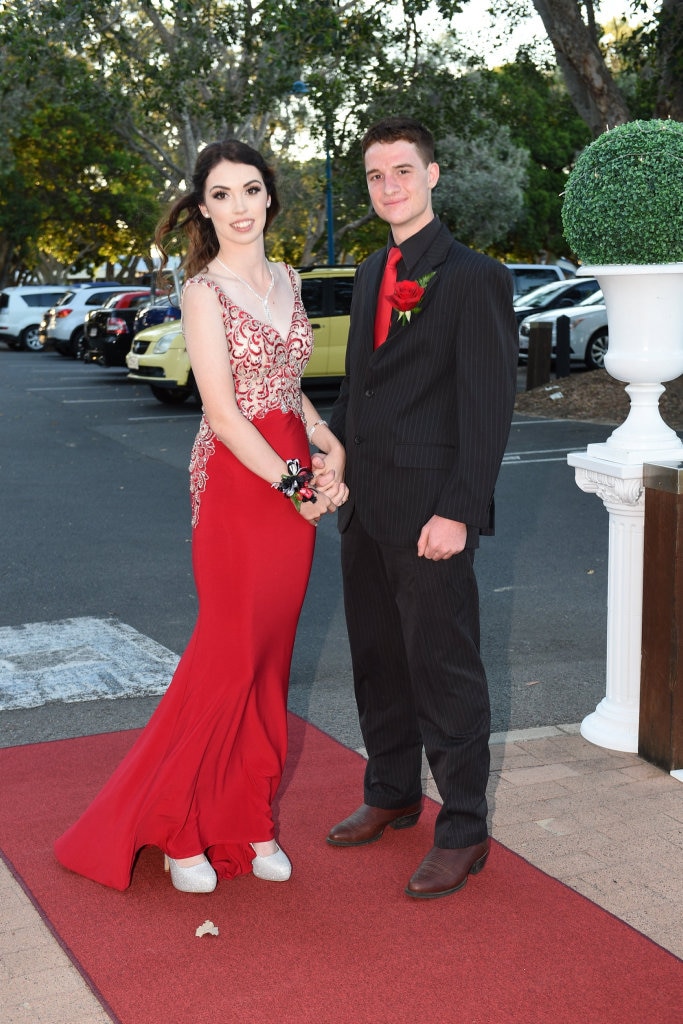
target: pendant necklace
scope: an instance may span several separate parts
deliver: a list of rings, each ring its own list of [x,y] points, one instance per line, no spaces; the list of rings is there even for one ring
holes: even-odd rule
[[[266,318],[269,324],[273,323],[271,311],[269,305],[269,299],[274,286],[274,277],[272,269],[268,262],[267,265],[270,276],[270,284],[265,295],[263,297],[245,280],[230,268],[222,262],[217,255],[214,260],[225,270],[241,283],[260,301],[263,306]]]

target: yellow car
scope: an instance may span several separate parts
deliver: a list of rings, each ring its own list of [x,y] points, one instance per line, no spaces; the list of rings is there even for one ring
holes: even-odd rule
[[[180,321],[172,321],[145,328],[138,332],[126,357],[126,364],[129,370],[128,380],[149,385],[153,394],[159,401],[169,404],[183,403],[191,394],[199,399],[186,350]]]
[[[349,325],[349,316],[355,268],[351,267],[324,267],[301,270],[302,298],[314,332],[314,349],[303,376],[311,383],[343,377]],[[129,380],[149,385],[153,394],[159,401],[169,404],[182,403],[191,395],[200,400],[186,351],[180,321],[173,321],[146,328],[138,333],[126,358]]]

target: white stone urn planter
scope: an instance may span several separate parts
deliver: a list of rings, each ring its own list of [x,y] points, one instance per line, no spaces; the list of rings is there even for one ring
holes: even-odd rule
[[[636,465],[648,461],[682,458],[683,444],[675,432],[664,423],[659,410],[659,399],[664,390],[663,382],[672,380],[683,374],[683,263],[659,264],[613,264],[580,268],[578,275],[596,277],[601,286],[606,303],[609,333],[609,345],[604,367],[615,378],[624,382],[632,404],[626,421],[614,431],[605,443],[588,445],[588,453],[595,457],[628,465]]]

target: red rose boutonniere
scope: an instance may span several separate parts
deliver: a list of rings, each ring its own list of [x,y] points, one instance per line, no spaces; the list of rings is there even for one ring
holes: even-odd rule
[[[389,302],[399,313],[398,319],[401,324],[409,324],[412,314],[421,312],[420,303],[425,293],[426,287],[430,280],[436,275],[434,271],[414,281],[404,280],[396,283],[393,294],[388,297]]]

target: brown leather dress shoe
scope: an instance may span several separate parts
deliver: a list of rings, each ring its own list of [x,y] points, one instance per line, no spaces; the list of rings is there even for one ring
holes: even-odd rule
[[[489,854],[490,840],[464,848],[454,849],[432,848],[413,875],[405,890],[409,896],[426,899],[437,898],[457,891],[465,885],[469,874],[476,874],[483,869]]]
[[[390,810],[363,804],[350,816],[332,828],[326,840],[329,844],[339,846],[355,846],[368,844],[380,839],[387,825],[394,829],[400,829],[412,827],[417,823],[422,809],[422,801],[405,808]]]

